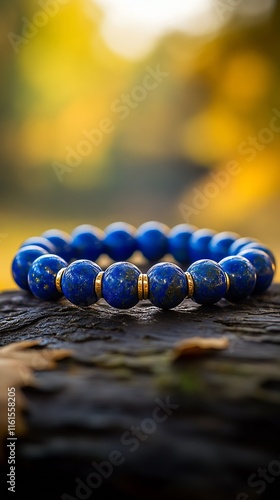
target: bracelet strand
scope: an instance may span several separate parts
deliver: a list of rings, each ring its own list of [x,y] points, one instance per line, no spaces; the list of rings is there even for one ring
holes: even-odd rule
[[[50,230],[37,237],[32,237],[23,242],[12,263],[12,273],[15,281],[19,287],[32,292],[35,297],[45,300],[57,300],[63,296],[76,305],[82,307],[92,305],[103,297],[112,308],[127,309],[133,307],[140,301],[149,299],[152,304],[163,309],[170,309],[176,307],[186,298],[190,298],[199,304],[212,305],[224,298],[231,302],[238,303],[253,294],[261,294],[271,285],[276,267],[274,255],[269,248],[252,238],[241,238],[238,234],[230,232],[216,233],[209,229],[198,229],[187,224],[181,224],[170,230],[166,225],[155,222],[147,222],[137,230],[127,223],[114,223],[107,227],[104,232],[94,226],[84,225],[77,227],[71,235],[59,230]],[[180,266],[172,262],[157,262],[144,274],[132,263],[127,261],[136,251],[140,251],[145,259],[154,263],[169,254]],[[103,253],[117,261],[104,270],[95,262]]]

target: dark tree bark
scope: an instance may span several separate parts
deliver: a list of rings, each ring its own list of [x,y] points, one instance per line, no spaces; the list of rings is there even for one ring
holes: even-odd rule
[[[113,310],[104,303],[87,309],[79,309],[63,301],[56,303],[41,302],[22,292],[8,292],[0,294],[0,318],[1,346],[16,341],[40,338],[43,347],[71,349],[74,355],[68,360],[60,362],[55,370],[36,373],[37,387],[23,389],[29,405],[25,417],[28,427],[27,434],[17,440],[16,498],[56,500],[110,498],[134,499],[247,500],[251,499],[278,500],[280,494],[280,285],[273,285],[265,295],[249,299],[242,306],[222,302],[212,307],[200,307],[188,300],[175,310],[164,312],[145,304],[125,312]],[[205,337],[227,336],[230,342],[229,348],[207,356],[174,360],[171,352],[178,341],[196,336]],[[101,472],[100,463],[110,459],[114,465],[104,464]],[[7,491],[3,465],[2,486]],[[75,489],[84,482],[86,489]]]

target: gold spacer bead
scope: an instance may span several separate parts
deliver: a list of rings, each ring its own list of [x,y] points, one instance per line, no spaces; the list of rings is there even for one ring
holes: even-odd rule
[[[144,300],[148,299],[149,293],[149,285],[148,276],[145,274],[140,274],[138,280],[138,296],[139,300]]]
[[[62,277],[64,273],[67,268],[63,268],[59,270],[56,276],[55,281],[57,291],[62,294],[63,292],[62,293],[61,283]]]
[[[143,274],[140,274],[138,280],[138,297],[139,301],[142,300],[143,300]]]
[[[97,295],[97,298],[100,299],[102,298],[102,281],[104,273],[104,271],[100,271],[102,272],[99,272],[95,280],[94,286],[96,295]]]
[[[192,298],[194,294],[194,282],[192,277],[190,273],[189,272],[185,272],[185,274],[187,281],[188,289],[188,293],[187,298]]]
[[[149,280],[147,274],[142,274],[143,290],[143,300],[147,300],[149,297]]]
[[[228,274],[224,271],[224,272],[226,279],[226,283],[227,287],[226,290],[226,294],[229,290],[230,286],[230,279]]]

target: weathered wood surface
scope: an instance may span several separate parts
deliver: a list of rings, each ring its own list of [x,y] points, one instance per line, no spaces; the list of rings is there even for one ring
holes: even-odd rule
[[[145,304],[126,312],[115,311],[103,304],[86,309],[79,309],[63,301],[53,304],[41,302],[22,292],[8,292],[0,294],[0,319],[1,345],[17,341],[41,338],[41,346],[73,349],[73,357],[60,363],[55,371],[37,372],[38,387],[24,389],[28,402],[26,417],[29,432],[17,441],[17,493],[13,498],[43,499],[54,500],[63,498],[64,492],[74,498],[170,499],[211,500],[243,500],[259,498],[263,500],[280,500],[280,476],[270,474],[255,486],[247,485],[248,478],[255,473],[257,478],[259,468],[271,469],[273,461],[280,457],[280,285],[273,285],[267,293],[237,306],[224,302],[212,307],[199,307],[191,301],[186,301],[174,311],[164,312]],[[225,334],[230,341],[229,349],[207,357],[173,362],[170,354],[177,341],[195,336],[218,337]],[[94,469],[90,463],[107,460],[111,450],[119,450],[124,459],[123,465],[113,467],[113,473],[90,493],[83,492],[84,496],[77,497],[75,477],[85,482]],[[164,421],[156,424],[147,421],[158,404],[158,398],[164,402],[169,398],[171,403],[179,406]],[[152,432],[128,442],[131,425]],[[243,490],[249,496],[238,496]]]

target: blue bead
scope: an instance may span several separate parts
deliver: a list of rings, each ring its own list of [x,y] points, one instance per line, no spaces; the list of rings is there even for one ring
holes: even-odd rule
[[[225,296],[226,299],[232,302],[238,302],[245,299],[247,297],[252,293],[255,287],[256,283],[256,271],[248,259],[244,258],[239,255],[237,256],[230,256],[225,258],[221,261],[219,263],[223,270],[228,274],[230,281],[230,287],[228,291]]]
[[[55,249],[54,253],[66,261],[67,263],[71,261],[74,256],[73,251],[71,247],[72,239],[69,234],[63,231],[55,229],[50,230],[46,231],[41,235],[48,240],[54,245]]]
[[[200,229],[195,231],[190,238],[189,243],[189,250],[191,261],[192,262],[203,259],[208,259],[210,256],[209,245],[213,237],[216,233],[212,230],[208,229]]]
[[[133,264],[126,262],[118,262],[120,263],[115,263],[108,267],[104,273],[102,283],[102,293],[105,300],[113,307],[121,309],[127,309],[135,306],[138,302],[138,279],[141,271]]]
[[[189,267],[188,270],[192,277],[194,282],[194,294],[193,299],[196,303],[209,305],[216,303],[224,297],[226,293],[227,287],[226,277],[222,269],[219,264],[211,260],[204,259],[196,262]]]
[[[39,257],[43,255],[47,255],[48,252],[42,248],[34,245],[29,245],[31,246],[26,246],[20,249],[17,253],[12,263],[12,273],[14,280],[19,287],[25,290],[29,290],[28,279],[28,273],[31,266],[34,261]]]
[[[270,285],[273,279],[274,273],[274,266],[272,262],[270,257],[264,252],[260,250],[255,250],[244,250],[239,253],[239,255],[244,257],[250,261],[253,266],[256,270],[257,276],[256,284],[253,293],[256,294],[260,294],[264,292]]]
[[[243,250],[247,250],[254,249],[261,250],[268,254],[272,261],[275,266],[276,266],[276,260],[274,255],[270,249],[264,245],[260,243],[254,242],[256,243],[250,243],[246,245],[242,248],[242,252]]]
[[[163,224],[155,221],[151,221],[143,224],[139,227],[136,236],[138,244],[138,248],[142,253],[145,258],[150,261],[156,261],[162,258],[166,254],[168,253],[168,240],[167,236],[168,228]]]
[[[61,286],[63,294],[69,301],[78,306],[88,306],[95,303],[98,299],[96,295],[94,285],[96,277],[102,270],[98,265],[88,260],[77,260],[69,265],[62,275]]]
[[[103,240],[103,235],[102,231],[98,228],[94,226],[87,224],[76,227],[72,233],[72,243],[71,245],[73,250],[74,258],[79,259],[86,259],[94,261],[102,254],[104,249]]]
[[[53,244],[48,240],[46,238],[39,236],[35,236],[37,237],[31,237],[26,240],[22,243],[20,248],[22,248],[26,246],[34,245],[44,249],[45,250],[49,253],[55,253],[55,248]]]
[[[229,249],[232,244],[238,239],[239,239],[239,235],[235,233],[229,232],[222,232],[213,236],[212,240],[210,242],[209,247],[210,255],[211,259],[218,262],[229,255]]]
[[[163,309],[170,309],[175,307],[181,303],[185,298],[188,292],[186,276],[180,267],[172,263],[163,262],[155,265],[148,271],[149,287],[149,298],[153,305]]]
[[[181,224],[176,226],[169,232],[168,237],[168,242],[169,246],[168,251],[176,260],[177,262],[184,263],[188,263],[191,261],[189,253],[189,240],[192,235],[197,228],[193,226],[186,224]]]
[[[252,238],[244,237],[238,239],[233,243],[232,244],[229,249],[229,255],[237,255],[241,250],[246,245],[250,243],[254,243],[258,241],[257,240]]]
[[[40,257],[35,260],[31,266],[28,275],[28,281],[29,287],[34,296],[41,299],[49,301],[59,299],[61,295],[56,288],[56,276],[59,270],[67,266],[66,261],[59,257],[51,254],[47,254]]]
[[[112,259],[116,261],[120,261],[125,260],[131,257],[137,248],[137,243],[135,237],[135,228],[127,223],[118,222],[110,225],[105,229],[104,246],[106,252]]]

